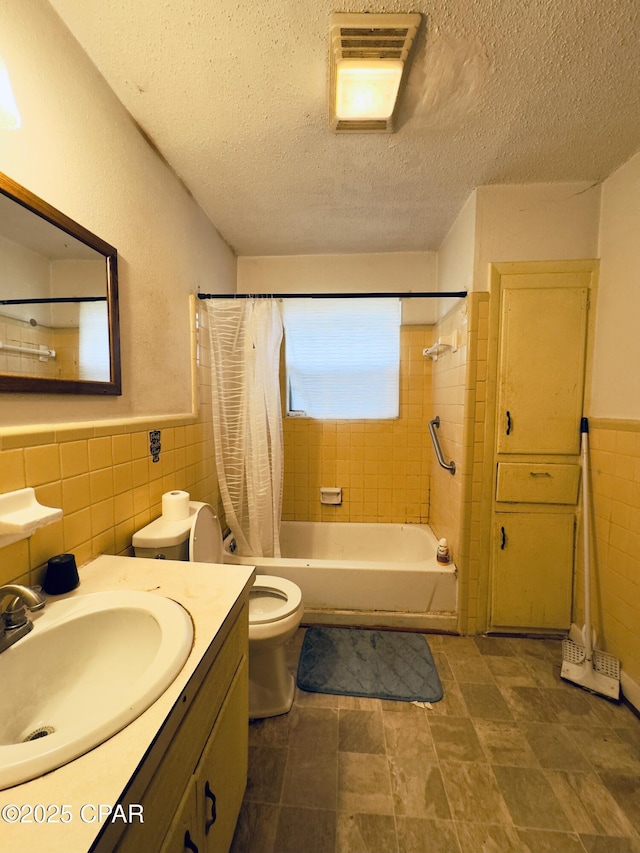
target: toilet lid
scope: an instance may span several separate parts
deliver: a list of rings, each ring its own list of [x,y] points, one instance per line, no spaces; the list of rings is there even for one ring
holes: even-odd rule
[[[284,578],[266,575],[257,575],[250,593],[249,608],[249,621],[250,625],[270,623],[286,617],[293,613],[302,604],[302,592],[296,584]]]
[[[222,548],[222,539],[219,521],[208,504],[201,504],[196,511],[196,516],[191,527],[189,542],[189,557],[191,561],[209,563],[223,563]]]

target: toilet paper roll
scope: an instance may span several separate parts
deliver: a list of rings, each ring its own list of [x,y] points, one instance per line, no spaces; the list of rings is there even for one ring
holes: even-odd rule
[[[190,496],[188,492],[177,490],[162,494],[162,516],[168,520],[172,521],[186,519],[189,515],[189,506]]]

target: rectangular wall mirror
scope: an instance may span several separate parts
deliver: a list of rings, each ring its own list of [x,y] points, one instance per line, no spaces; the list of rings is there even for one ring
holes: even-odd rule
[[[116,249],[4,175],[0,172],[0,392],[22,392],[121,395],[121,380]]]

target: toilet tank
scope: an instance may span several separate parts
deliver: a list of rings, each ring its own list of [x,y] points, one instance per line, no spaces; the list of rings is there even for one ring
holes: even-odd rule
[[[132,538],[135,557],[187,561],[189,557],[189,538],[195,515],[191,512],[188,518],[179,520],[167,520],[161,516],[135,533]]]
[[[191,501],[189,505],[189,514],[185,519],[171,520],[161,516],[135,533],[132,538],[132,543],[136,557],[185,561],[193,559],[203,562],[223,563],[222,538],[219,521],[209,504]],[[193,548],[194,554],[189,552]]]
[[[164,559],[171,560],[184,561],[188,561],[188,539],[180,544],[157,548],[153,547],[148,548],[140,546],[134,546],[134,553],[136,558]]]

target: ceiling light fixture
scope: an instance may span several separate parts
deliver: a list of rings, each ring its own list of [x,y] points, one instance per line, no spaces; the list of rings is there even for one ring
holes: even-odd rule
[[[0,130],[9,130],[18,129],[21,125],[21,119],[13,93],[7,69],[1,55],[0,56]]]
[[[330,91],[330,127],[337,132],[392,132],[399,91],[406,73],[407,61],[421,18],[421,14],[360,14],[336,13],[331,16]]]

